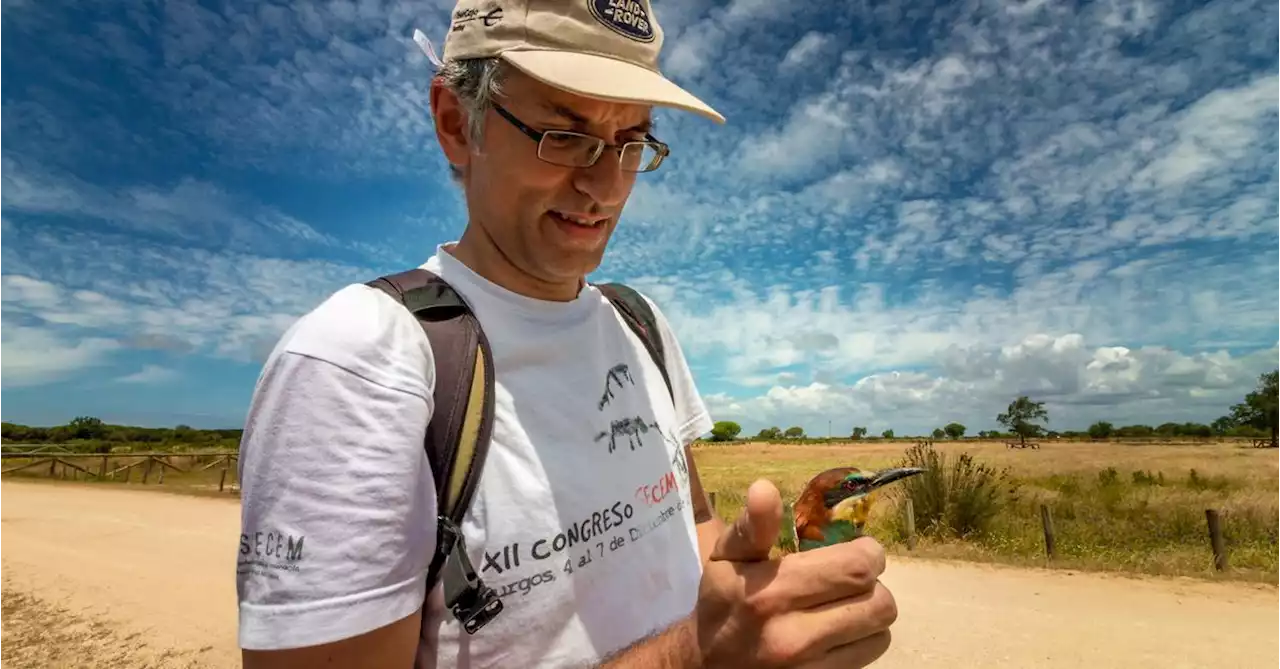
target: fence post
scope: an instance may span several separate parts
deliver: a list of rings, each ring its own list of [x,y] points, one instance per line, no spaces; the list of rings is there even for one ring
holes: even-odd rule
[[[717,493],[714,491],[710,491],[708,494],[710,506],[713,513],[717,512]]]
[[[916,536],[915,519],[913,502],[909,497],[905,501],[906,542],[908,550],[914,550],[916,543]]]
[[[1053,559],[1056,555],[1055,541],[1053,524],[1051,514],[1048,505],[1042,503],[1040,506],[1040,511],[1045,542],[1046,554],[1049,559]]]
[[[1228,565],[1224,539],[1222,533],[1220,518],[1218,510],[1214,509],[1206,509],[1205,513],[1214,560],[1214,566],[1216,571],[1225,571]]]
[[[227,468],[225,467],[221,470],[221,474],[219,486],[219,493],[224,491],[225,482],[227,474]]]

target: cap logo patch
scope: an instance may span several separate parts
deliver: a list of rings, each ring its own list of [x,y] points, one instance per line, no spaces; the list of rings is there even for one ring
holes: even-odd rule
[[[651,42],[655,38],[646,3],[635,0],[587,0],[592,14],[601,24],[634,41]]]
[[[469,25],[477,21],[485,27],[492,27],[501,21],[503,17],[503,9],[499,6],[495,6],[483,13],[479,9],[473,8],[461,9],[453,12],[451,32],[459,32]]]

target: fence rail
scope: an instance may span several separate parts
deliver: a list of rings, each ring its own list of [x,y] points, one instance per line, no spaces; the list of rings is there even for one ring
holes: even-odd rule
[[[1211,551],[1212,563],[1216,571],[1223,572],[1229,569],[1228,550],[1224,536],[1222,517],[1218,509],[1209,508],[1205,510],[1208,545]],[[1050,505],[1041,503],[1039,507],[1046,559],[1050,562],[1057,558],[1057,539]],[[915,550],[918,538],[915,521],[914,504],[910,498],[905,498],[901,511],[904,518],[905,545],[909,551]],[[717,491],[708,491],[708,497],[713,511],[717,511]],[[790,505],[784,501],[784,518],[790,517],[791,512]]]
[[[48,478],[79,480],[115,481],[130,482],[135,470],[141,470],[141,484],[150,484],[154,472],[156,485],[164,484],[166,472],[181,474],[194,474],[222,466],[218,490],[223,493],[227,490],[229,474],[231,491],[239,490],[235,474],[239,455],[238,451],[147,452],[123,453],[74,453],[36,449],[18,450],[7,447],[0,455],[0,460],[7,465],[0,469],[1,475],[48,466]]]

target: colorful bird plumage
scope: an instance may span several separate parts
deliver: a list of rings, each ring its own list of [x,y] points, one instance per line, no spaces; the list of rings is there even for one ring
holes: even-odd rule
[[[821,472],[807,484],[793,504],[794,528],[797,550],[804,551],[853,540],[862,535],[876,491],[886,485],[924,472],[924,469],[909,467],[889,469],[877,472],[851,467],[838,467]]]

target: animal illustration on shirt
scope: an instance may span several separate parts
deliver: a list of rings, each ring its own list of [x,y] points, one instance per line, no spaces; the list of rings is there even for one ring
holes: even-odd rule
[[[628,365],[624,363],[619,363],[610,368],[606,374],[604,391],[598,404],[598,410],[602,410],[614,396],[613,387],[616,383],[620,390],[623,386],[623,380],[634,386],[635,382],[630,374]]]
[[[638,447],[643,446],[643,435],[648,433],[650,428],[657,430],[660,428],[657,423],[646,423],[640,416],[636,416],[611,421],[610,432],[602,431],[595,437],[594,441],[598,442],[605,438],[609,439],[608,453],[613,453],[617,447],[617,436],[622,435],[627,436],[630,450],[634,451]]]

